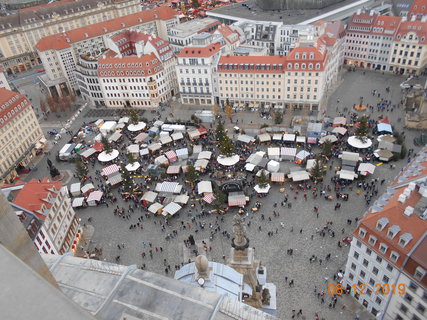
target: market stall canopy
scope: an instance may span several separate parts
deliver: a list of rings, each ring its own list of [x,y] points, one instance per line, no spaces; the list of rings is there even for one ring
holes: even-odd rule
[[[200,159],[195,162],[194,166],[196,169],[197,170],[205,169],[208,166],[209,162],[208,160],[204,159]]]
[[[208,159],[209,161],[210,157],[211,159],[212,153],[211,151],[203,151],[198,154],[198,158],[199,160],[202,159]]]
[[[239,155],[234,155],[230,157],[226,157],[221,155],[217,157],[217,162],[222,165],[225,166],[232,166],[238,163],[240,159]]]
[[[176,196],[174,200],[175,203],[185,204],[188,203],[189,197],[190,196],[183,194],[179,194],[181,195]]]
[[[389,134],[384,134],[386,135],[381,135],[377,137],[377,139],[379,142],[383,142],[394,143],[396,142],[396,138],[393,136]]]
[[[211,181],[201,181],[197,184],[198,194],[207,193],[211,193],[213,192],[212,185]]]
[[[345,135],[347,133],[347,129],[343,127],[335,127],[332,131],[332,133],[337,133],[341,135]]]
[[[160,120],[156,120],[153,125],[157,127],[161,127],[164,123],[164,122]]]
[[[297,136],[296,138],[296,142],[299,143],[305,143],[306,141],[306,137],[304,136]]]
[[[201,134],[199,130],[195,129],[195,130],[188,131],[189,138],[192,140],[199,138]]]
[[[270,172],[264,169],[262,169],[260,170],[256,173],[257,178],[258,177],[260,177],[263,172],[268,178],[270,176]]]
[[[288,174],[288,177],[294,181],[295,182],[307,180],[311,179],[310,178],[309,173],[306,171],[295,171]]]
[[[135,162],[127,164],[125,168],[126,168],[127,171],[131,172],[135,171],[141,167],[140,163],[138,162]]]
[[[201,152],[202,152],[202,147],[204,146],[200,145],[194,145],[193,148],[193,154],[197,154]]]
[[[108,179],[108,183],[112,186],[114,186],[122,182],[123,180],[121,174],[117,172],[117,173],[114,174],[109,176]]]
[[[255,165],[251,163],[246,163],[245,167],[245,171],[246,170],[250,172],[254,172],[253,171],[256,166],[257,165]]]
[[[246,162],[256,165],[258,165],[262,160],[265,154],[265,152],[259,151],[257,152],[252,154],[247,158]]]
[[[336,127],[337,127],[341,126],[346,125],[347,120],[346,119],[345,117],[335,117],[333,121],[333,126]]]
[[[149,135],[147,133],[143,132],[139,133],[134,139],[135,144],[136,143],[140,143],[146,141],[148,138],[149,140]]]
[[[148,150],[152,152],[156,151],[160,149],[161,149],[162,145],[160,143],[156,142],[157,143],[153,143],[148,146]]]
[[[169,174],[179,174],[180,172],[180,170],[181,166],[179,165],[170,165],[167,169],[166,173]]]
[[[160,129],[158,127],[154,126],[148,129],[148,133],[151,135],[157,135],[160,131]]]
[[[258,185],[258,184],[254,186],[254,189],[257,193],[262,194],[268,193],[271,187],[270,184],[266,184],[264,187],[259,186],[261,185]]]
[[[337,173],[340,179],[349,180],[354,180],[358,176],[355,172],[348,170],[341,170],[337,172]]]
[[[138,154],[139,152],[139,145],[137,144],[132,144],[127,147],[127,152],[129,153]]]
[[[115,128],[115,130],[121,131],[126,125],[125,123],[118,123]]]
[[[132,132],[135,132],[140,131],[146,128],[146,123],[144,122],[138,122],[138,124],[134,125],[136,124],[129,124],[128,126],[128,130]]]
[[[280,150],[280,155],[283,160],[288,160],[293,161],[296,155],[297,149],[295,148],[289,148],[281,147]]]
[[[275,141],[282,141],[283,135],[281,134],[273,134],[272,140]]]
[[[103,195],[103,192],[98,190],[96,191],[92,191],[94,192],[90,193],[87,199],[88,204],[89,203],[95,201],[100,201]]]
[[[148,155],[149,153],[149,152],[148,148],[142,148],[144,149],[140,149],[140,156]]]
[[[269,159],[278,160],[279,160],[280,156],[280,148],[276,147],[272,148],[268,148],[267,150],[268,156]]]
[[[122,136],[122,135],[121,131],[115,131],[108,139],[109,142],[117,142]]]
[[[119,166],[115,164],[108,166],[102,169],[101,175],[102,174],[104,176],[108,176],[119,171]]]
[[[141,200],[146,201],[152,203],[153,203],[158,195],[158,193],[152,191],[148,191],[144,193],[141,199]]]
[[[274,160],[270,160],[267,164],[267,170],[270,172],[278,172],[280,169],[280,163]]]
[[[129,121],[129,117],[123,117],[119,119],[118,123],[128,123]]]
[[[330,141],[332,143],[336,142],[337,141],[338,141],[337,137],[333,135],[327,135],[327,136],[320,138],[319,143],[322,144],[326,142],[326,141]]]
[[[386,123],[378,123],[377,126],[377,131],[380,132],[386,132],[393,133],[392,126],[390,124]]]
[[[172,182],[164,181],[166,182],[158,183],[157,184],[155,189],[157,192],[170,193],[180,193],[182,189],[182,185],[176,182]]]
[[[241,135],[239,135],[237,140],[241,142],[249,144],[250,143],[254,142],[255,140],[255,138],[251,136],[243,134]]]
[[[170,203],[166,205],[163,209],[162,215],[173,215],[177,213],[182,207],[176,203],[174,202],[170,202]]]
[[[189,159],[188,158],[188,148],[183,148],[181,149],[177,149],[176,152],[177,157],[181,160]]]
[[[74,199],[73,198],[72,207],[74,208],[83,206],[84,201],[84,197],[79,197]]]
[[[210,204],[216,199],[213,193],[206,193],[203,198],[203,200],[209,204]]]
[[[152,204],[151,204],[148,209],[149,212],[154,213],[154,214],[159,213],[160,210],[164,208],[165,207],[161,204],[157,202],[156,202]]]
[[[271,141],[271,136],[267,133],[262,134],[258,135],[258,138],[260,142],[264,142]]]
[[[228,198],[228,206],[232,207],[233,206],[245,206],[246,204],[246,197],[244,193],[242,192],[230,192]]]
[[[70,185],[70,192],[72,196],[77,196],[81,194],[81,183],[74,183]]]
[[[302,160],[303,160],[310,155],[310,152],[303,150],[299,151],[296,155],[296,158]]]
[[[169,162],[174,162],[178,160],[177,154],[172,150],[168,150],[170,151],[165,152],[166,157],[168,158]]]
[[[280,183],[285,182],[285,173],[281,172],[275,172],[271,174],[271,182],[278,182]]]
[[[169,162],[166,156],[164,155],[162,155],[154,159],[154,162],[156,165],[169,164]]]
[[[92,147],[92,148],[96,150],[96,152],[102,152],[103,150],[103,146],[101,142],[99,141],[95,141]]]
[[[365,137],[361,139],[359,137],[355,136],[352,136],[348,138],[348,144],[353,147],[359,149],[363,149],[368,148],[372,146],[372,140],[366,137]]]
[[[181,132],[176,132],[171,135],[171,136],[174,141],[180,140],[184,138],[183,133]]]
[[[85,194],[94,190],[94,185],[91,183],[84,185],[81,189],[81,191],[84,195]]]
[[[168,144],[174,141],[172,140],[171,136],[167,135],[166,136],[160,137],[159,140],[162,145]]]
[[[104,151],[98,155],[98,161],[103,162],[107,162],[111,161],[115,159],[119,156],[119,151],[115,149],[108,154],[108,153]]]
[[[393,157],[393,153],[388,150],[382,149],[384,150],[379,150],[379,149],[374,151],[374,155],[382,161],[388,161]]]
[[[360,153],[355,153],[351,152],[343,151],[341,155],[338,156],[340,157],[344,165],[351,165],[355,166],[358,161],[361,160],[359,154]]]
[[[97,152],[94,148],[89,148],[85,150],[80,154],[81,157],[82,155],[82,157],[87,159],[88,158]]]
[[[357,171],[363,173],[368,173],[373,174],[375,170],[376,166],[370,163],[361,163],[359,166]]]
[[[320,136],[322,129],[322,123],[313,122],[309,122],[307,126],[307,135],[310,137],[316,137]]]
[[[317,142],[317,138],[315,137],[308,137],[307,139],[307,143],[312,144],[316,144]]]
[[[315,166],[316,160],[317,159],[308,159],[307,162],[306,166],[306,170],[310,170]]]
[[[283,137],[283,141],[288,142],[295,142],[296,136],[295,134],[284,134]]]

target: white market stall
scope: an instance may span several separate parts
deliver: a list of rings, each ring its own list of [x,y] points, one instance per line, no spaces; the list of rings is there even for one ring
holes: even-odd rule
[[[165,207],[163,205],[157,202],[156,202],[152,204],[148,207],[148,211],[154,214],[161,214],[161,210]]]
[[[270,160],[267,164],[267,170],[270,172],[274,173],[279,171],[280,169],[280,163],[274,160]]]
[[[370,163],[361,163],[359,166],[357,171],[361,173],[360,174],[365,176],[369,174],[373,174],[375,170],[376,166]]]
[[[81,183],[74,183],[70,185],[70,193],[73,197],[77,197],[77,196],[81,195]]]
[[[88,158],[97,152],[93,147],[89,148],[83,151],[80,155],[82,157],[86,159]]]
[[[272,140],[275,141],[282,141],[283,135],[281,134],[273,134]]]
[[[251,163],[246,163],[245,166],[245,170],[251,172],[253,172],[256,166],[257,165],[255,165]]]
[[[115,159],[119,156],[119,151],[115,149],[114,149],[109,153],[108,153],[105,151],[101,152],[98,156],[98,161],[103,162],[107,162],[111,161]]]
[[[347,166],[356,167],[357,164],[360,159],[359,153],[355,153],[351,152],[343,151],[341,155],[339,155],[339,158],[341,158],[343,166],[345,165]]]
[[[316,161],[316,159],[309,159],[307,160],[306,169],[307,171],[311,170],[315,165]]]
[[[180,193],[182,189],[182,185],[181,185],[177,182],[172,182],[164,181],[166,182],[158,183],[157,184],[155,190],[157,192],[168,193],[172,193],[176,194]]]
[[[258,184],[254,186],[254,190],[258,193],[260,194],[264,194],[268,193],[271,187],[270,184],[267,184],[263,187],[259,186],[261,185],[258,185]]]
[[[345,117],[335,117],[333,121],[333,127],[336,127],[345,126],[347,121]]]
[[[176,150],[176,154],[177,156],[180,161],[188,159],[188,153],[189,155],[188,148],[181,148],[183,149],[178,149]]]
[[[125,166],[126,170],[130,172],[131,172],[135,171],[141,167],[140,163],[138,162],[132,162],[134,163],[130,163]]]
[[[139,133],[134,139],[135,144],[136,143],[140,143],[145,142],[148,138],[149,140],[149,135],[147,133],[143,132]]]
[[[100,128],[100,131],[103,136],[107,136],[108,134],[113,133],[117,124],[116,121],[106,121],[105,124],[104,122]]]
[[[296,136],[296,142],[301,144],[305,144],[306,142],[306,137],[304,136]]]
[[[295,159],[296,154],[297,150],[296,148],[289,148],[281,147],[280,150],[280,156],[282,160],[285,160],[294,161]]]
[[[352,136],[348,138],[348,144],[353,147],[359,149],[364,149],[368,148],[372,146],[372,140],[366,137],[364,137]]]
[[[239,155],[234,155],[230,157],[226,157],[222,155],[221,155],[217,157],[217,162],[222,165],[225,166],[232,166],[238,163],[240,159]]]
[[[109,142],[117,142],[122,136],[122,135],[121,131],[115,131],[108,139]]]
[[[140,156],[144,156],[149,155],[149,151],[148,148],[142,148],[144,149],[140,149]]]
[[[341,135],[345,135],[347,133],[347,129],[343,127],[335,127],[332,131],[332,133],[337,133]]]
[[[151,203],[155,202],[156,197],[157,199],[158,193],[152,191],[148,191],[144,193],[141,199],[143,201],[149,202]]]
[[[244,193],[242,192],[230,192],[228,196],[228,206],[230,207],[235,206],[242,207],[246,205],[247,199]]]
[[[337,175],[338,175],[340,179],[346,180],[350,180],[353,181],[358,176],[355,172],[348,170],[343,169],[339,171],[338,170]]]
[[[102,169],[101,174],[104,176],[108,176],[119,171],[119,166],[115,164],[108,166]]]
[[[285,173],[281,172],[275,172],[273,173],[272,173],[270,178],[271,182],[274,182],[281,183],[285,182]]]
[[[169,144],[169,143],[173,142],[173,141],[170,135],[165,135],[167,136],[163,136],[159,138],[160,143],[163,145]]]
[[[208,193],[212,193],[213,192],[212,185],[211,181],[200,181],[197,185],[198,194]]]
[[[166,173],[169,174],[173,174],[175,175],[180,173],[180,170],[181,166],[179,165],[170,165],[167,169]]]
[[[200,159],[195,162],[194,166],[197,171],[201,171],[205,170],[209,163],[209,160],[204,159]]]
[[[74,198],[72,203],[72,207],[74,208],[81,207],[83,206],[85,198],[83,197],[77,197],[79,198]]]
[[[166,156],[164,155],[162,155],[154,159],[154,163],[159,166],[160,165],[164,164],[167,165],[169,164],[169,162]]]
[[[177,161],[178,159],[177,155],[174,150],[170,150],[166,152],[165,151],[165,155],[169,161],[169,163],[172,163]]]
[[[175,214],[182,208],[181,206],[174,202],[171,202],[168,204],[163,208],[162,215],[166,216],[169,215],[173,216]]]
[[[255,140],[255,138],[251,136],[244,134],[242,134],[238,136],[237,141],[238,141],[248,144],[253,143]]]
[[[139,152],[139,145],[137,144],[132,144],[127,147],[127,152],[135,155],[136,153],[138,156]]]
[[[146,123],[144,122],[139,122],[136,124],[129,124],[128,126],[128,130],[131,132],[135,132],[140,131],[146,128]]]
[[[103,194],[103,192],[98,190],[99,191],[94,191],[88,195],[87,202],[89,206],[96,206],[102,198]]]
[[[130,119],[130,118],[125,116],[125,117],[120,118],[118,122],[119,123],[128,123]]]
[[[199,138],[201,134],[199,130],[195,129],[195,130],[188,131],[189,138],[192,140]]]
[[[189,199],[189,196],[184,194],[179,194],[181,195],[176,196],[174,200],[175,203],[183,204],[187,204]]]
[[[304,170],[299,170],[301,171],[295,171],[288,174],[288,177],[294,182],[302,181],[311,179],[308,172]]]
[[[393,156],[393,153],[390,151],[385,149],[381,150],[380,151],[379,149],[374,151],[374,156],[378,158],[379,160],[384,161],[390,161]]]
[[[156,142],[157,143],[153,143],[148,146],[148,150],[151,152],[154,152],[161,149],[162,145],[160,143]]]
[[[91,183],[87,183],[89,184],[84,185],[81,189],[82,194],[86,196],[93,191],[94,191],[94,185]]]
[[[310,156],[310,152],[304,150],[300,150],[302,151],[299,151],[296,155],[297,160],[301,160],[302,161],[309,156]]]
[[[198,158],[196,159],[208,159],[208,161],[211,157],[212,156],[212,152],[210,151],[203,151],[198,154]]]
[[[279,161],[280,159],[280,148],[276,147],[272,148],[268,148],[267,151],[268,157],[269,159]]]
[[[177,141],[183,139],[184,137],[182,132],[176,132],[172,134],[171,137],[174,141]]]
[[[327,141],[328,141],[332,143],[336,142],[337,141],[338,141],[337,137],[333,135],[329,135],[325,136],[321,138],[320,137],[319,144],[322,144],[326,142]]]
[[[258,140],[261,142],[267,142],[271,141],[271,136],[267,133],[262,134],[258,135]]]
[[[295,142],[296,136],[295,134],[284,134],[283,137],[283,141],[286,142]]]
[[[112,186],[112,187],[117,185],[123,181],[122,176],[118,171],[117,173],[113,174],[108,177],[108,181],[107,181],[110,186]]]

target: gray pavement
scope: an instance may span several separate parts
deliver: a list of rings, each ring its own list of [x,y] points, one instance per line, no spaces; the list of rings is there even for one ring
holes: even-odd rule
[[[268,270],[268,281],[277,284],[278,316],[282,319],[290,319],[293,309],[297,310],[302,309],[307,319],[313,319],[316,311],[322,319],[352,320],[356,314],[360,314],[362,319],[370,319],[363,308],[350,297],[339,297],[336,308],[331,310],[328,306],[331,298],[327,293],[327,284],[331,282],[334,273],[344,266],[349,247],[337,248],[337,241],[346,236],[350,236],[355,227],[355,217],[361,218],[366,208],[363,195],[357,196],[354,191],[346,190],[350,195],[348,202],[342,202],[341,210],[333,211],[335,202],[327,201],[322,198],[313,199],[310,192],[306,202],[301,195],[295,200],[287,182],[285,186],[293,208],[281,208],[280,203],[284,197],[277,186],[273,187],[268,197],[260,199],[252,199],[247,208],[251,208],[256,200],[260,200],[262,204],[261,210],[256,213],[249,213],[245,220],[252,223],[248,230],[251,246],[255,247],[256,256]],[[184,261],[183,241],[192,233],[197,241],[206,240],[213,249],[208,255],[214,260],[220,262],[229,254],[230,240],[220,234],[225,231],[232,233],[231,223],[234,212],[223,215],[224,221],[218,221],[221,230],[209,241],[210,230],[209,223],[215,224],[217,216],[213,215],[196,220],[207,223],[205,229],[198,228],[198,233],[187,212],[189,208],[182,210],[180,217],[172,218],[165,232],[161,231],[162,218],[156,217],[144,220],[144,230],[129,230],[129,224],[137,224],[137,218],[143,213],[137,208],[130,221],[124,220],[112,214],[115,206],[80,209],[77,213],[84,223],[88,223],[87,219],[92,216],[94,229],[92,247],[103,248],[105,261],[113,261],[119,254],[123,265],[146,263],[147,270],[164,274],[164,259],[171,265],[173,274],[174,266]],[[360,96],[364,96],[367,102],[373,104],[378,100],[369,95],[372,89],[377,89],[381,94],[385,94],[385,87],[392,87],[390,97],[395,105],[401,100],[401,93],[398,85],[404,78],[377,73],[357,71],[346,73],[344,81],[331,97],[327,115],[332,116],[358,102]],[[407,162],[403,160],[395,163],[396,169],[391,171],[387,165],[378,166],[372,178],[386,179],[385,185],[379,185],[379,194]],[[175,119],[188,119],[198,108],[183,106],[174,102],[171,111]],[[249,122],[264,123],[255,113],[242,112],[235,115],[235,119],[240,119],[240,126],[244,128],[255,126]],[[392,121],[398,131],[403,131],[402,122],[397,122],[397,118],[403,118],[402,108],[394,108],[393,112],[384,112]],[[335,237],[322,237],[315,232],[324,227],[327,221],[332,221]],[[27,179],[34,177],[40,178],[48,174],[46,162],[42,160],[39,165],[39,170],[28,175]],[[417,149],[412,143],[413,138],[420,132],[405,130],[407,147]],[[53,145],[50,158],[54,161],[54,155],[66,141],[65,136],[57,145]],[[84,118],[84,111],[73,124],[72,129],[76,130],[79,123],[97,118]],[[324,305],[313,293],[315,287],[320,291],[326,292]],[[54,162],[60,170],[73,170],[73,164]],[[154,255],[151,260],[147,248],[142,247],[142,242],[152,243]],[[178,235],[175,239],[167,241],[164,237],[173,230],[178,230]],[[324,261],[321,266],[318,262],[310,264],[309,259],[313,254]],[[180,230],[181,221],[191,224],[191,229]],[[284,278],[293,279],[296,285],[290,288]],[[313,206],[319,207],[319,219],[313,213]],[[143,115],[150,119],[157,115],[147,112]],[[328,172],[324,183],[329,183],[332,173]],[[163,247],[163,253],[156,253],[154,247]],[[118,205],[126,207],[130,204],[119,200]],[[118,250],[117,244],[125,243],[125,249]],[[294,249],[292,256],[286,254],[286,249]],[[325,261],[325,256],[331,252],[331,261]],[[162,114],[163,119],[170,116],[168,110]],[[281,212],[279,217],[273,216],[273,210]],[[375,111],[371,118],[377,118],[379,114]],[[349,226],[346,219],[350,219],[354,222]],[[269,237],[267,231],[272,231],[274,235]],[[144,260],[141,256],[142,252],[147,254]],[[272,207],[275,202],[279,204],[277,208]],[[265,220],[261,220],[261,214],[265,214]],[[236,124],[226,123],[230,128]],[[338,165],[339,161],[335,159],[334,164]],[[143,181],[137,178],[138,183]]]

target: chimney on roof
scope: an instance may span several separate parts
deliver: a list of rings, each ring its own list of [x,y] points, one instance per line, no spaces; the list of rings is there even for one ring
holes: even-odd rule
[[[374,12],[373,10],[370,10],[369,15],[372,16],[373,16]]]
[[[403,214],[408,217],[412,215],[414,211],[414,208],[410,206],[407,206],[405,209]]]
[[[402,194],[401,194],[398,199],[399,202],[403,204],[406,202],[406,195]]]
[[[419,192],[422,197],[426,197],[427,199],[427,187],[423,185],[423,186],[420,187]]]
[[[361,13],[361,9],[358,9],[357,11],[357,15],[360,15]]]
[[[407,21],[407,17],[405,15],[403,18],[402,16],[401,22],[403,22]]]
[[[416,21],[417,16],[416,15],[412,15],[411,20],[412,21]]]
[[[427,15],[424,15],[423,17],[422,15],[421,22],[427,22]]]

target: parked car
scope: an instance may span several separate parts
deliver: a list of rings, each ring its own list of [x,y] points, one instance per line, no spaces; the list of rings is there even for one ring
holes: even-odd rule
[[[50,129],[52,130],[48,130],[47,133],[50,135],[54,136],[58,134],[59,133],[58,130],[54,129]]]

